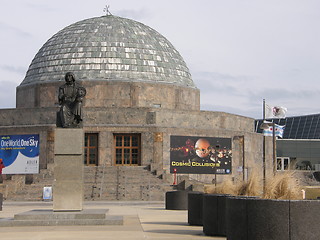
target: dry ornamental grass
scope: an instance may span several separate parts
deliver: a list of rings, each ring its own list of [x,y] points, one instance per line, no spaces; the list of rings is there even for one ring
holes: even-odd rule
[[[256,171],[252,171],[248,181],[241,182],[238,184],[236,184],[230,180],[227,180],[215,186],[213,185],[207,185],[205,188],[205,193],[212,194],[228,194],[238,196],[258,196],[267,199],[282,199],[295,200],[302,199],[302,189],[297,178],[294,176],[294,172],[290,172],[278,173],[274,176],[269,177],[266,182],[264,192],[263,189],[263,184],[261,179]]]
[[[268,199],[280,199],[297,200],[302,199],[302,193],[301,191],[302,189],[299,183],[299,180],[294,176],[294,172],[290,172],[289,171],[282,173],[278,173],[274,176],[270,178],[269,179],[266,183],[265,191],[263,197],[263,198]]]

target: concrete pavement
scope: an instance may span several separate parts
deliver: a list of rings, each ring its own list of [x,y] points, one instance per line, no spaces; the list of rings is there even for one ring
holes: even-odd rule
[[[104,201],[84,202],[84,209],[109,209],[108,215],[120,215],[124,216],[124,225],[112,226],[63,226],[3,227],[0,228],[0,240],[59,240],[63,239],[74,240],[97,240],[108,239],[119,240],[123,239],[138,240],[148,239],[153,240],[189,239],[196,240],[204,239],[223,240],[227,238],[219,237],[214,237],[204,236],[201,226],[189,226],[187,223],[187,211],[181,211],[165,210],[164,202],[142,202]],[[13,218],[14,214],[20,213],[36,209],[52,209],[52,202],[14,202],[4,201],[3,207],[3,211],[0,211],[0,218]]]

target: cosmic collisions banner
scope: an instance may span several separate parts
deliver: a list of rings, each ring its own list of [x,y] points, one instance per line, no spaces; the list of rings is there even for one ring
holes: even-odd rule
[[[192,136],[170,136],[170,173],[174,173],[203,174],[231,174],[232,160],[231,138],[200,137]]]
[[[35,134],[36,135],[0,135],[0,174],[30,174],[39,173],[39,135]]]

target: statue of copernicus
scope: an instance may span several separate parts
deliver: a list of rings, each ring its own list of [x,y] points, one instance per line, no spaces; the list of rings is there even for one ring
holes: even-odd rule
[[[82,126],[83,116],[82,107],[82,103],[83,99],[86,94],[86,89],[76,82],[74,74],[68,71],[65,76],[65,84],[59,87],[59,92],[58,97],[60,108],[58,115],[59,121],[57,118],[57,126],[65,128],[77,128]]]

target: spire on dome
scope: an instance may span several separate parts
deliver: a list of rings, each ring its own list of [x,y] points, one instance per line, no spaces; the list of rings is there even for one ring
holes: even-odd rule
[[[109,10],[110,6],[108,5],[107,4],[103,10],[104,13],[105,11],[106,15],[106,16],[111,15],[112,15],[110,11]]]

